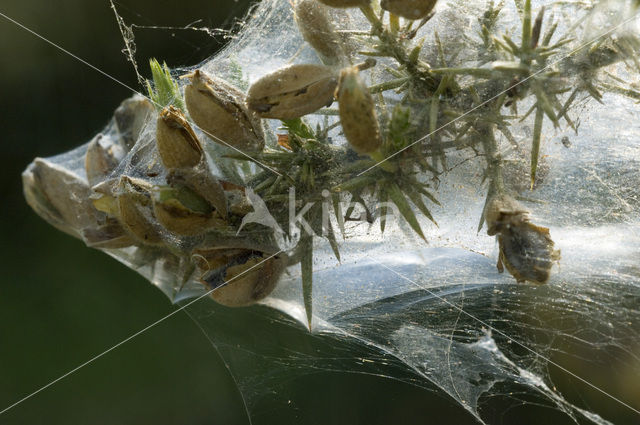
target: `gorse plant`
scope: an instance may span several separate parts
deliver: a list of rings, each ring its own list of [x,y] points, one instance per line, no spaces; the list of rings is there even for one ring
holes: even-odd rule
[[[116,112],[115,123],[121,140],[97,141],[87,151],[86,172],[94,181],[82,183],[84,200],[76,205],[59,206],[61,191],[42,181],[43,176],[57,171],[41,160],[24,176],[28,201],[46,218],[98,248],[116,249],[137,246],[142,253],[166,256],[165,265],[178,279],[177,289],[192,279],[206,284],[215,300],[227,305],[248,305],[270,294],[285,267],[300,263],[306,312],[311,325],[314,237],[325,237],[339,260],[339,235],[359,204],[368,222],[377,222],[384,233],[389,212],[396,211],[419,238],[426,240],[423,217],[437,224],[432,208],[439,203],[434,186],[449,169],[452,156],[465,152],[485,158],[484,178],[488,183],[485,207],[478,226],[499,239],[499,271],[505,268],[520,282],[547,283],[553,263],[560,258],[547,229],[530,223],[527,209],[517,202],[519,189],[508,177],[499,139],[504,137],[529,164],[508,172],[525,178],[532,189],[539,178],[541,140],[545,125],[578,127],[571,108],[589,98],[604,102],[604,93],[613,92],[638,100],[640,93],[610,69],[622,62],[630,74],[640,71],[637,55],[640,39],[622,25],[580,40],[576,31],[580,25],[554,18],[542,8],[533,11],[530,0],[514,0],[520,17],[517,37],[498,30],[503,2],[486,1],[484,12],[476,17],[481,32],[443,38],[431,21],[438,10],[436,0],[293,0],[293,21],[305,41],[317,52],[318,63],[294,64],[265,75],[242,90],[232,83],[199,69],[187,75],[173,76],[167,67],[151,60],[152,82],[148,83],[149,96],[158,112],[145,100],[130,100]],[[159,162],[149,164],[146,175],[127,175],[116,172],[123,157],[133,158],[144,149],[157,149]],[[122,140],[141,137],[140,124],[156,117],[154,146],[133,145]],[[360,13],[369,29],[334,27],[336,15]],[[521,146],[512,133],[518,122],[534,123],[528,146]],[[263,120],[280,120],[279,130],[273,135]],[[89,210],[83,223],[77,223],[75,207]],[[592,6],[585,2],[575,4],[588,15]],[[243,81],[242,63],[236,63],[235,74]],[[339,203],[350,198],[352,205],[343,211]],[[328,204],[336,219],[327,219]],[[347,143],[336,143],[336,131]],[[637,2],[625,6],[635,13]]]

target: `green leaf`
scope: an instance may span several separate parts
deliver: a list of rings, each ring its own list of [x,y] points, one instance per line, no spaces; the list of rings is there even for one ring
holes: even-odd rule
[[[333,252],[336,258],[339,262],[341,262],[341,258],[339,250],[339,245],[338,245],[333,227],[330,221],[328,222],[327,235],[327,239],[329,242]]]
[[[388,207],[385,205],[388,201],[388,194],[385,190],[381,188],[379,192],[379,201],[381,206],[380,209],[380,226],[381,232],[383,235],[386,227]]]
[[[388,195],[397,207],[401,214],[410,226],[422,239],[426,241],[426,239],[413,210],[399,187],[396,183],[392,183],[387,187]]]
[[[437,226],[439,226],[431,214],[430,211],[423,201],[421,196],[419,193],[412,191],[407,191],[407,195],[420,211],[431,221]]]
[[[531,0],[525,0],[523,15],[522,34],[522,51],[525,52],[529,51],[531,43],[532,28],[531,25]]]
[[[340,194],[334,193],[332,196],[332,200],[334,213],[341,233],[344,239],[345,235],[344,217],[342,213],[342,209],[340,201]]]
[[[313,237],[305,232],[301,238],[300,242],[301,254],[301,267],[302,279],[303,297],[309,330],[311,330],[311,326],[313,310],[312,290],[313,280]]]
[[[539,157],[540,146],[542,126],[543,121],[544,117],[544,112],[540,106],[536,110],[535,122],[534,123],[534,131],[531,152],[531,190],[534,186],[535,180]]]
[[[174,106],[184,112],[185,108],[179,86],[173,79],[166,63],[161,64],[155,59],[150,59],[150,65],[153,82],[153,88],[149,81],[147,81],[147,90],[152,101],[159,110],[161,110],[168,106]]]

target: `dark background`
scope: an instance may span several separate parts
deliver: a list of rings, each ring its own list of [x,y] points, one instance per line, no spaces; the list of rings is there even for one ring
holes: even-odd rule
[[[29,209],[22,195],[20,172],[37,156],[46,157],[66,151],[87,141],[103,128],[120,102],[130,95],[130,91],[0,16],[0,137],[2,157],[0,196],[0,411],[8,406],[174,310],[165,296],[140,276],[100,252],[86,248],[83,243],[55,230]],[[0,416],[0,424],[248,424],[237,388],[217,352],[187,315],[181,312]],[[449,400],[404,384],[373,377],[326,373],[306,377],[291,387],[301,394],[297,413],[270,411],[267,403],[256,423],[299,423],[372,424],[476,423]],[[2,0],[0,11],[130,86],[139,88],[134,71],[121,52],[124,45],[107,0]],[[234,17],[243,17],[249,1],[153,0],[122,0],[115,4],[128,24],[182,27],[191,23],[212,28],[233,28]],[[156,57],[173,67],[194,65],[212,55],[225,39],[192,30],[136,29],[137,59],[142,73],[147,76],[147,58]],[[568,423],[554,410],[533,407],[496,414],[497,423]],[[281,337],[304,342],[305,334],[275,327],[272,332],[283,332]],[[597,404],[599,394],[586,390],[575,396]],[[605,399],[611,415],[622,408]],[[240,313],[237,320],[253,320]]]

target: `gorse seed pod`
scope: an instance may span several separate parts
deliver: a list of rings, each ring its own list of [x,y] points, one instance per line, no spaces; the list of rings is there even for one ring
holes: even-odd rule
[[[381,0],[381,8],[406,19],[422,19],[428,16],[434,8],[438,0]]]
[[[103,135],[99,134],[89,143],[85,157],[85,169],[88,181],[90,186],[94,186],[107,178],[120,162],[124,156],[124,152],[121,146],[111,143],[105,142]]]
[[[485,221],[487,225],[487,234],[492,236],[502,231],[503,228],[515,222],[525,220],[529,212],[514,199],[510,196],[506,195],[496,195],[491,198],[487,204],[484,213]]]
[[[119,212],[119,218],[124,227],[139,241],[145,244],[154,245],[161,245],[163,241],[162,233],[159,227],[156,223],[156,217],[154,216],[151,196],[152,186],[143,180],[131,178],[127,176],[122,176],[119,187],[120,192],[117,197]]]
[[[358,67],[350,67],[342,70],[336,95],[339,105],[339,111],[342,128],[345,136],[351,147],[357,152],[362,154],[371,153],[379,149],[382,144],[382,139],[379,124],[375,110],[373,99],[367,87],[360,77]]]
[[[308,42],[315,50],[325,65],[336,65],[343,61],[346,55],[340,39],[331,23],[325,6],[321,4],[316,0],[300,0],[296,2],[294,9],[294,19],[304,40]]]
[[[204,154],[202,147],[191,127],[180,110],[172,106],[163,109],[158,118],[156,128],[157,128],[156,135],[158,150],[164,165],[169,169],[187,167],[193,167],[197,165],[202,161]]]
[[[212,78],[197,70],[187,76],[190,80],[190,84],[185,87],[185,101],[190,115],[194,122],[216,142],[226,146],[230,146],[242,151],[261,151],[264,146],[264,136],[260,120],[244,106],[244,94],[224,81]]]
[[[95,227],[88,228],[83,230],[82,236],[87,246],[99,249],[116,249],[123,248],[135,245],[136,241],[131,235],[127,233],[120,223],[115,218],[108,218],[105,224],[99,225]]]
[[[371,3],[371,0],[316,0],[330,7],[341,8],[347,8],[363,6]]]
[[[217,212],[222,217],[226,217],[228,209],[227,202],[224,190],[218,179],[212,175],[205,162],[202,162],[199,166],[192,168],[187,168],[171,169],[167,177],[167,183],[174,187],[184,187],[189,189],[208,202]]]
[[[47,159],[37,158],[25,171],[22,176],[25,197],[29,205],[42,217],[61,230],[75,237],[80,237],[80,231],[96,222],[98,213],[93,206],[89,198],[91,191],[86,180],[75,173],[71,172],[61,164],[53,162]]]
[[[214,209],[210,206],[208,202],[186,187],[172,188],[174,187],[167,187],[156,190],[153,197],[154,207],[154,212],[160,224],[169,231],[176,234],[188,236],[194,236],[205,232],[208,228],[225,226],[226,222],[220,219]]]
[[[331,68],[320,65],[309,65],[304,64],[289,66],[267,75],[255,82],[250,88],[248,93],[247,102],[249,108],[263,118],[288,119],[294,119],[316,111],[322,107],[329,105],[333,102],[335,90],[338,82],[336,74]]]
[[[528,213],[514,199],[507,195],[496,196],[488,202],[485,212],[485,219],[488,227],[487,234],[492,235],[497,235],[499,246],[499,256],[497,267],[501,273],[506,267],[510,274],[519,282],[524,282],[528,281],[537,284],[544,284],[548,281],[553,262],[560,260],[560,252],[554,249],[554,243],[549,234],[549,229],[537,226],[529,222]]]
[[[120,143],[127,151],[131,150],[137,141],[145,126],[149,117],[154,111],[153,105],[144,97],[137,95],[126,100],[118,107],[114,113],[114,124],[118,134]]]
[[[246,250],[232,256],[224,258],[224,262],[214,260],[208,263],[212,266],[222,265],[210,270],[202,276],[201,281],[210,289],[215,289],[210,296],[217,302],[228,307],[238,307],[252,305],[269,295],[273,291],[284,268],[285,264],[284,260],[278,257],[273,257],[265,260],[268,256],[259,252]]]

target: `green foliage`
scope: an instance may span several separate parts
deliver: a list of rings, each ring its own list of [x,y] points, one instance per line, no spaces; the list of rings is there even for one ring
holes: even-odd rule
[[[155,59],[150,59],[150,66],[152,74],[153,85],[147,79],[147,89],[150,98],[159,111],[168,106],[174,106],[183,111],[185,110],[184,105],[178,84],[173,79],[166,63],[162,65]]]

